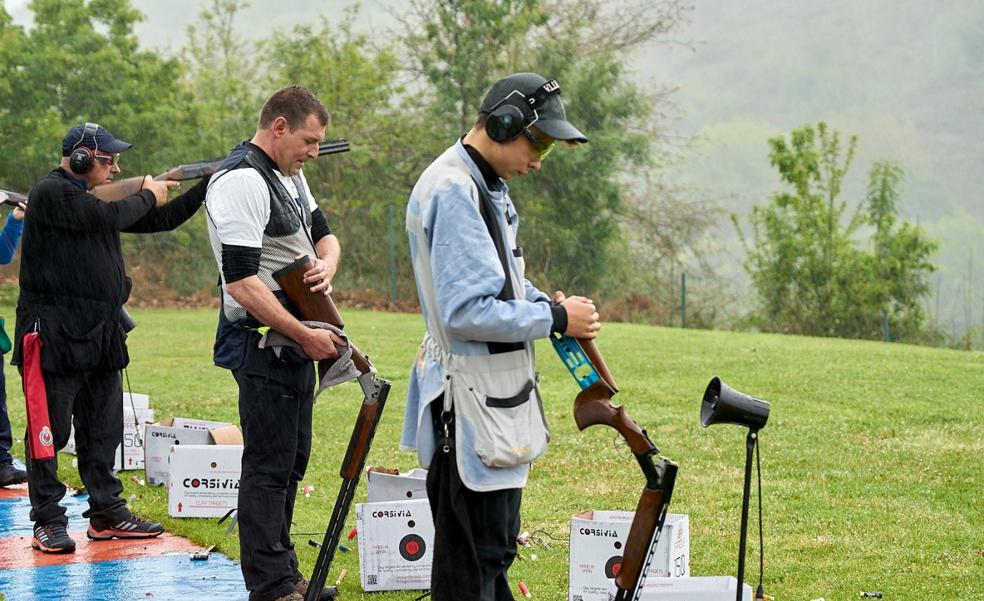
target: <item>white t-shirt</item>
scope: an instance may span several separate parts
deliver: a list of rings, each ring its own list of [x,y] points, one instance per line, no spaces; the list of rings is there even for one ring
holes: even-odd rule
[[[298,255],[318,256],[310,232],[311,213],[318,208],[302,171],[299,176],[306,201],[307,214],[302,214],[301,198],[293,179],[276,170],[272,171],[289,194],[296,202],[294,206],[300,219],[300,226],[295,232],[282,236],[269,236],[265,232],[271,213],[269,187],[261,174],[253,167],[242,167],[231,171],[217,173],[210,182],[206,197],[208,232],[215,260],[222,274],[222,245],[240,246],[261,249],[258,278],[273,291],[281,289],[273,278],[272,273],[292,263]],[[228,320],[235,321],[245,318],[246,312],[225,290],[226,281],[222,275],[223,295],[223,309]]]

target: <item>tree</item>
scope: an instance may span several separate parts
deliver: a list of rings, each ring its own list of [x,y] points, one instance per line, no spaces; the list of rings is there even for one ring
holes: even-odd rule
[[[583,127],[591,142],[571,152],[553,152],[542,172],[509,183],[521,212],[520,239],[526,251],[528,275],[542,287],[576,290],[614,299],[640,283],[637,254],[648,250],[624,243],[625,233],[654,222],[632,218],[664,203],[675,204],[680,200],[661,195],[671,188],[645,185],[658,159],[666,153],[659,125],[665,97],[645,94],[626,72],[625,53],[640,44],[656,40],[678,27],[689,6],[682,1],[628,2],[616,9],[599,0],[554,1],[542,0],[415,0],[413,13],[404,24],[404,45],[413,61],[409,70],[429,82],[427,121],[439,124],[434,133],[446,143],[471,127],[483,96],[494,81],[514,71],[534,71],[559,81],[569,120]],[[698,237],[664,245],[665,249],[683,249]],[[631,237],[641,241],[647,234],[633,230]],[[651,278],[641,290],[659,287]],[[668,231],[651,230],[649,234],[660,236]],[[653,197],[635,190],[654,192]]]
[[[19,150],[0,165],[0,181],[16,189],[25,190],[58,162],[61,138],[71,125],[84,121],[99,122],[122,138],[135,143],[135,149],[126,156],[125,165],[136,173],[165,162],[179,145],[175,124],[189,119],[182,111],[188,99],[177,84],[182,68],[177,61],[163,59],[153,53],[139,50],[137,38],[132,34],[132,25],[142,17],[127,1],[107,0],[33,0],[29,6],[34,13],[34,27],[28,32],[12,24],[5,11],[0,17],[0,51],[4,56],[0,89],[0,124],[8,145]]]
[[[732,216],[747,254],[745,265],[757,293],[759,306],[751,316],[753,323],[764,330],[807,335],[876,338],[882,336],[882,315],[894,315],[903,335],[916,335],[925,317],[920,305],[929,288],[926,278],[933,268],[929,258],[936,246],[918,229],[906,223],[896,229],[898,192],[902,171],[894,164],[883,162],[872,167],[867,199],[848,217],[848,203],[839,197],[857,145],[856,136],[850,139],[846,149],[841,149],[840,136],[821,122],[815,127],[809,126],[793,131],[788,142],[783,136],[770,139],[770,160],[791,190],[774,194],[769,204],[754,207],[749,219],[753,239],[747,240],[736,217]],[[858,248],[857,240],[865,223],[874,226],[872,250]]]

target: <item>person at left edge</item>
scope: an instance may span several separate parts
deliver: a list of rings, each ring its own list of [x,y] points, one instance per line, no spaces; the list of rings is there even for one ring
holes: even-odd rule
[[[7,409],[5,383],[2,358],[0,358],[0,487],[4,487],[25,482],[27,477],[26,472],[13,464],[13,458],[10,452],[12,447],[12,430]],[[5,265],[11,262],[22,233],[25,204],[21,204],[12,210],[8,216],[0,235],[0,264]],[[6,352],[10,348],[4,347],[0,352]],[[5,330],[2,334],[5,341],[7,335]]]
[[[121,482],[113,473],[115,448],[122,443],[123,429],[121,371],[129,361],[120,314],[133,286],[125,270],[119,232],[148,233],[174,229],[191,217],[203,203],[206,179],[169,203],[167,190],[178,183],[145,177],[141,192],[117,202],[104,202],[90,192],[94,186],[111,181],[121,170],[119,155],[131,147],[94,122],[73,126],[62,139],[62,163],[33,186],[29,196],[23,238],[16,332],[12,364],[21,365],[23,336],[36,328],[42,341],[41,359],[54,450],[65,447],[74,417],[79,475],[89,494],[89,508],[82,515],[89,519],[87,537],[96,540],[156,537],[164,531],[161,524],[140,519],[127,508]],[[26,459],[34,534],[32,547],[46,553],[74,552],[75,541],[67,534],[65,508],[59,505],[67,490],[57,477],[57,459],[33,462],[27,452]]]

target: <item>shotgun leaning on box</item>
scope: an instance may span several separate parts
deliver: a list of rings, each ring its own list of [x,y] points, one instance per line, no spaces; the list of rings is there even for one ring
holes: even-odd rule
[[[655,551],[666,516],[676,477],[677,465],[664,457],[655,462],[653,457],[660,452],[648,436],[632,419],[622,406],[613,406],[610,401],[618,389],[609,370],[593,341],[554,334],[551,339],[555,349],[581,388],[574,405],[574,417],[579,430],[595,425],[607,425],[620,433],[632,451],[645,477],[646,483],[640,497],[623,551],[621,565],[615,577],[618,590],[614,601],[636,601],[639,597]]]
[[[145,176],[135,176],[93,187],[92,193],[104,201],[113,202],[121,200],[137,194],[142,190]],[[159,181],[167,180],[176,181],[182,181],[201,178],[214,173],[221,163],[223,158],[178,165],[153,178]],[[350,151],[350,144],[347,140],[341,139],[319,143],[319,156],[323,156]],[[0,201],[16,207],[18,202],[26,203],[28,199],[27,195],[21,193],[0,189]]]
[[[330,568],[343,530],[390,387],[390,382],[376,377],[376,370],[364,355],[352,345],[352,360],[359,373],[358,381],[365,395],[340,471],[342,482],[328,525],[310,581],[304,601],[315,601],[319,599],[328,577]],[[283,269],[274,272],[273,277],[304,320],[325,322],[340,328],[344,325],[332,298],[320,292],[311,292],[309,285],[303,282],[303,275],[314,263],[305,255]]]

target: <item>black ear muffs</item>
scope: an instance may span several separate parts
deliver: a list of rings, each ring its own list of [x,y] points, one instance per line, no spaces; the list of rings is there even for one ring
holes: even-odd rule
[[[485,127],[487,135],[494,141],[500,143],[510,142],[518,138],[521,133],[539,119],[537,111],[547,100],[551,95],[560,95],[560,88],[555,80],[549,80],[543,84],[532,94],[527,96],[517,90],[513,90],[495,105],[491,110],[487,118]]]
[[[489,137],[496,142],[501,143],[509,142],[516,139],[527,125],[528,118],[520,107],[512,104],[502,103],[489,114],[486,123],[486,132]]]
[[[69,165],[73,172],[81,175],[90,171],[94,164],[94,152],[90,149],[86,147],[78,147],[73,149],[69,157]]]
[[[91,136],[94,141],[99,127],[97,123],[87,122],[69,157],[69,166],[76,174],[85,174],[91,170],[95,161],[95,151],[85,146],[80,146],[87,135]],[[98,150],[98,142],[96,142],[96,150]]]

